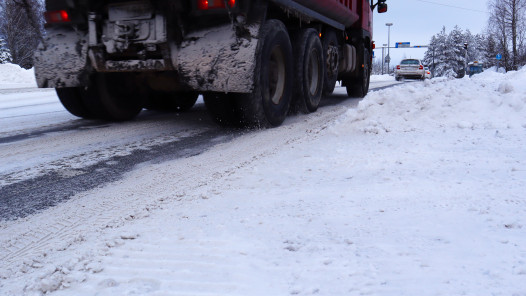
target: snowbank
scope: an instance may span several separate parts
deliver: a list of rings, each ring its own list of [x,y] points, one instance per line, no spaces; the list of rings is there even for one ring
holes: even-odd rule
[[[516,72],[509,72],[505,74],[487,71],[469,78],[457,79],[437,79],[427,80],[422,83],[414,83],[397,86],[386,91],[374,92],[368,95],[367,99],[362,102],[357,109],[350,109],[332,129],[336,132],[346,132],[349,128],[368,133],[383,133],[395,131],[405,132],[418,130],[420,131],[457,128],[464,129],[491,129],[526,128],[526,84],[526,69]]]
[[[393,81],[395,81],[395,80],[394,76],[391,76],[387,74],[382,74],[384,75],[371,75],[370,81],[373,82]]]
[[[17,65],[13,64],[0,64],[0,89],[16,88],[37,87],[33,69],[27,70],[22,68]]]

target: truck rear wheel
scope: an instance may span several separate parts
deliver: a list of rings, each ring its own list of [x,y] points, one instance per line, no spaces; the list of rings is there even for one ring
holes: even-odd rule
[[[339,62],[339,50],[338,52],[339,44],[338,39],[336,33],[332,30],[328,29],[325,33],[322,40],[323,51],[326,65],[324,80],[324,87],[323,94],[326,95],[332,94],[334,90],[338,76]]]
[[[361,68],[358,69],[359,73],[357,78],[350,79],[350,81],[344,81],[346,88],[348,96],[362,98],[366,96],[368,92],[369,88],[371,68],[371,62],[369,49],[362,43],[358,48],[358,57],[362,57],[361,62],[363,63],[356,65]]]
[[[93,113],[88,109],[83,100],[83,95],[85,95],[85,89],[81,87],[71,87],[67,88],[57,88],[56,91],[58,97],[60,101],[66,110],[73,115],[79,117],[86,119],[91,119],[95,117]]]
[[[322,96],[324,75],[325,71],[322,45],[316,30],[312,29],[303,29],[295,37],[293,47],[295,55],[294,73],[295,77],[293,103],[291,107],[294,112],[299,111],[305,113],[316,112]]]
[[[113,121],[123,121],[132,119],[143,109],[144,93],[136,90],[135,77],[133,74],[125,73],[97,73],[92,76],[90,83],[87,89],[87,95],[83,97],[86,105],[97,118]]]
[[[242,123],[247,126],[256,127],[265,127],[278,126],[284,121],[289,110],[292,95],[293,77],[292,75],[293,71],[292,48],[287,30],[283,23],[278,20],[268,20],[262,26],[260,30],[260,37],[257,48],[256,57],[256,64],[254,78],[254,91],[250,94],[237,95],[237,106],[239,106]]]

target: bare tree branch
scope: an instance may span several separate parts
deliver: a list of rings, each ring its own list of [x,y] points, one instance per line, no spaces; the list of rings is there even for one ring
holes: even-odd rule
[[[507,70],[515,70],[519,65],[523,65],[526,61],[526,54],[523,48],[524,42],[526,38],[526,28],[525,24],[526,20],[526,0],[491,0],[488,5],[490,13],[489,26],[488,25],[489,33],[497,42],[498,47],[502,52],[504,64]]]

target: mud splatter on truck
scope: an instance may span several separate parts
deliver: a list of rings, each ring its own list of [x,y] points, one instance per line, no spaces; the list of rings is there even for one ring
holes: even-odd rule
[[[46,0],[47,35],[35,53],[35,73],[39,87],[56,88],[59,99],[70,113],[86,119],[128,120],[134,117],[144,108],[185,111],[193,106],[199,94],[203,95],[206,107],[214,120],[219,124],[268,127],[281,125],[289,112],[315,112],[323,94],[331,94],[338,79],[345,86],[350,96],[363,97],[368,93],[372,51],[374,47],[372,36],[372,15],[375,8],[381,13],[387,11],[386,0],[326,0],[142,0],[133,1],[100,0]]]

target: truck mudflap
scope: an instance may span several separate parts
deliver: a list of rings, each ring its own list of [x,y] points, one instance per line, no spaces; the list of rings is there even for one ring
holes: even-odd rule
[[[70,29],[62,28],[56,28],[54,29],[48,29],[44,42],[39,45],[34,55],[34,65],[36,80],[39,88],[44,88],[49,87],[56,88],[73,87],[83,85],[87,76],[88,39],[87,35]]]
[[[236,33],[232,25],[228,24],[210,29],[193,32],[187,35],[173,58],[174,67],[178,72],[182,81],[192,89],[200,91],[207,91],[227,93],[231,92],[238,93],[248,93],[252,92],[254,85],[255,58],[259,32],[260,24],[254,24],[244,27],[245,30],[242,35]]]

